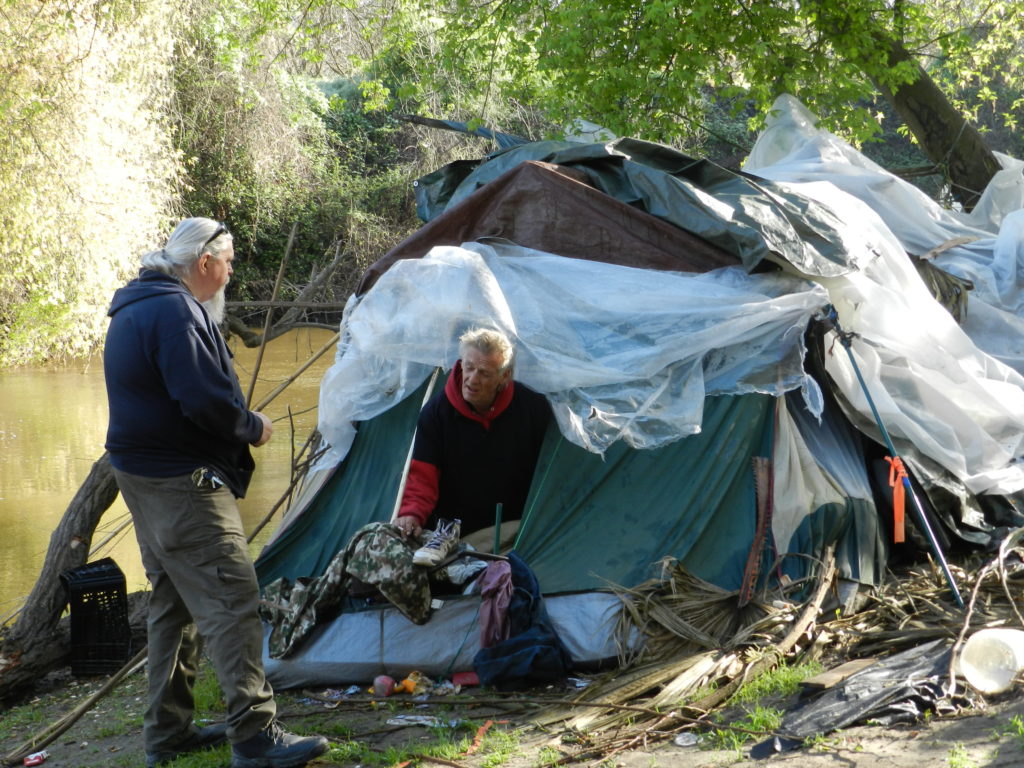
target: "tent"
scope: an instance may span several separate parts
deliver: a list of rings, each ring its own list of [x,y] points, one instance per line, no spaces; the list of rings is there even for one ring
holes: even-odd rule
[[[944,529],[943,542],[983,545],[1022,521],[1018,500],[1024,485],[1024,378],[1015,367],[1021,336],[976,341],[930,293],[920,273],[961,288],[975,282],[985,256],[980,239],[969,243],[971,270],[952,278],[959,246],[947,247],[942,272],[907,256],[922,251],[897,224],[917,217],[944,225],[922,244],[977,224],[925,205],[892,177],[822,130],[796,101],[785,99],[752,155],[757,174],[731,172],[663,146],[629,139],[601,143],[539,142],[508,148],[476,163],[456,163],[417,181],[417,203],[425,225],[369,268],[345,310],[336,360],[321,384],[319,428],[328,448],[256,564],[261,584],[316,578],[362,525],[393,516],[419,409],[435,385],[434,372],[452,367],[461,330],[478,323],[498,326],[517,343],[516,377],[547,396],[556,416],[543,447],[514,548],[537,575],[553,623],[577,665],[614,658],[617,599],[610,585],[634,586],[651,577],[661,558],[675,558],[698,577],[748,598],[754,589],[807,575],[827,545],[835,545],[845,584],[877,584],[889,555],[889,532],[874,476],[884,450],[853,366],[820,320],[829,306],[856,336],[851,349],[882,418]],[[477,649],[479,597],[450,596],[421,627],[388,606],[348,606],[283,658],[266,658],[269,677],[279,687],[367,680],[379,673],[441,675],[470,668]],[[991,288],[969,298],[968,318],[983,301],[986,331],[1019,323],[1020,308],[1006,302],[1014,291],[993,278]],[[891,223],[875,210],[893,204],[883,189],[912,200]],[[856,196],[850,180],[864,169],[875,198]],[[1004,277],[1021,256],[1015,251],[988,269]],[[1002,235],[989,220],[989,262]],[[1005,230],[1017,217],[996,213]]]

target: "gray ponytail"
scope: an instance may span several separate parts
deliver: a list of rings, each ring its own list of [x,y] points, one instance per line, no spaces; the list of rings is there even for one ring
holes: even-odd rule
[[[203,253],[208,252],[215,258],[219,258],[226,247],[232,243],[232,236],[226,230],[211,241],[207,242],[217,231],[221,224],[211,219],[200,217],[193,217],[182,220],[172,232],[163,248],[147,252],[142,256],[141,263],[144,268],[152,269],[180,279],[186,276]]]

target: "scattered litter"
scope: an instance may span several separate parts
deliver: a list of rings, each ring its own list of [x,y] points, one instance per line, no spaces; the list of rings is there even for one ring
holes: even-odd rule
[[[685,747],[697,745],[699,740],[698,736],[694,732],[686,731],[675,736],[673,742],[676,746]]]
[[[362,688],[358,685],[352,685],[344,690],[333,688],[326,689],[318,695],[319,699],[335,702],[347,697],[362,693]]]
[[[586,688],[592,681],[581,678],[572,677],[568,677],[567,682],[575,688],[580,689]]]
[[[1001,693],[1009,689],[1017,676],[1024,668],[1024,631],[1011,628],[1001,627],[983,629],[971,636],[966,642],[959,657],[959,668],[962,675],[973,688],[983,694],[994,694]]]
[[[452,675],[452,683],[458,686],[462,687],[479,686],[479,678],[476,672],[472,671],[467,671],[465,672],[458,672]]]
[[[416,715],[398,715],[387,720],[385,724],[392,725],[434,727],[438,727],[457,728],[463,721],[460,719],[454,718],[449,720],[445,720],[436,716]]]
[[[430,679],[426,677],[419,671],[412,671],[402,681],[401,685],[405,691],[411,694],[419,694],[428,692],[433,683]]]
[[[451,681],[444,680],[436,684],[431,692],[434,696],[442,696],[459,693],[461,686],[457,686]]]
[[[26,766],[36,766],[42,764],[49,756],[47,751],[43,750],[29,755],[24,758],[23,763]]]
[[[379,675],[373,679],[373,684],[369,691],[372,695],[379,697],[385,697],[390,696],[393,692],[405,690],[404,685],[406,681],[402,681],[402,687],[396,686],[395,680],[391,677],[387,675]]]
[[[838,685],[817,696],[811,697],[784,716],[777,733],[751,750],[751,758],[758,759],[799,747],[812,737],[827,734],[847,726],[868,720],[883,725],[921,721],[928,710],[942,713],[942,709],[955,708],[963,698],[949,697],[944,674],[949,667],[950,646],[943,638],[898,653],[877,662],[855,673]]]

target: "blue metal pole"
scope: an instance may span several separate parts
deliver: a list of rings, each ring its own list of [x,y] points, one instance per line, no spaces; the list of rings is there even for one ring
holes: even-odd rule
[[[893,445],[888,432],[881,419],[872,397],[851,350],[851,340],[854,334],[844,332],[841,328],[835,308],[829,307],[826,323],[832,326],[846,351],[849,359],[891,456],[895,459],[899,458]],[[912,500],[919,524],[926,535],[933,552],[937,559],[958,606],[964,608],[964,603],[936,537],[928,521],[920,501],[915,492],[908,477],[905,473],[902,479],[906,493]]]

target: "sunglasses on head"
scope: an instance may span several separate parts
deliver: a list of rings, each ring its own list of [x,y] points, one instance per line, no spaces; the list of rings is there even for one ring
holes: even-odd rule
[[[212,236],[205,241],[202,247],[204,248],[208,245],[214,240],[218,237],[224,234],[230,234],[230,232],[224,223],[220,222],[214,232]]]

